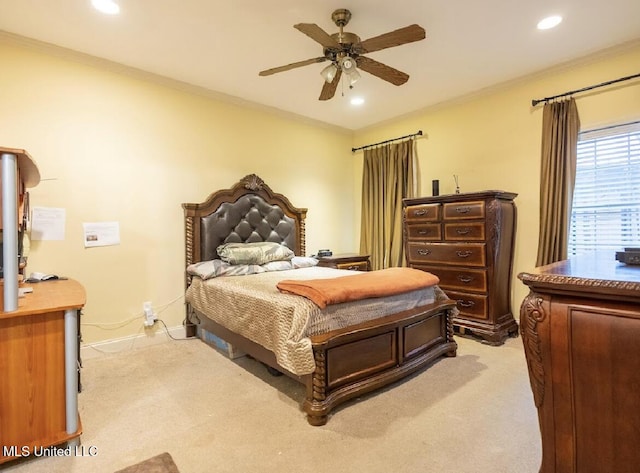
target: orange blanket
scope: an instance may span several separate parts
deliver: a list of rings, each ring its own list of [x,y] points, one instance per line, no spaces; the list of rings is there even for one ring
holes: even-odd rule
[[[293,280],[283,280],[276,284],[280,292],[299,295],[308,298],[321,308],[325,308],[328,305],[363,299],[383,297],[411,291],[435,285],[439,282],[439,278],[433,274],[419,270],[401,267],[360,273],[353,275],[327,279]]]

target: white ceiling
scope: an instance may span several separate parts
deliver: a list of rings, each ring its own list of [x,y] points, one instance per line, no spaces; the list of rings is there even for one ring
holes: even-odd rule
[[[0,0],[0,30],[78,51],[214,91],[352,130],[356,130],[603,50],[640,38],[640,0],[560,0],[556,1],[472,0],[326,0],[116,0],[122,9],[119,16],[106,16],[92,9],[90,0]],[[322,46],[292,27],[297,23],[315,23],[330,34],[339,31],[330,18],[336,8],[348,8],[353,16],[345,30],[359,35],[362,40],[415,23],[426,29],[427,39],[372,53],[370,57],[409,74],[410,80],[402,86],[395,86],[364,72],[352,90],[339,86],[334,98],[325,102],[317,100],[324,81],[319,74],[327,63],[315,64],[265,77],[258,77],[258,71],[323,55]],[[549,14],[561,14],[565,19],[556,29],[541,32],[536,29],[536,22]],[[349,104],[349,97],[356,94],[365,98],[366,103],[358,108]]]

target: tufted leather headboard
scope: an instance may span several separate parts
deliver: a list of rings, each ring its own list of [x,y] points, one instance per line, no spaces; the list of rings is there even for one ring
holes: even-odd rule
[[[186,265],[218,258],[217,247],[221,244],[229,242],[246,242],[269,241],[281,243],[292,249],[296,255],[305,255],[305,221],[307,209],[294,207],[284,195],[275,193],[255,173],[244,177],[231,188],[214,192],[202,203],[182,203],[185,219],[185,253]],[[187,284],[190,282],[187,276]]]

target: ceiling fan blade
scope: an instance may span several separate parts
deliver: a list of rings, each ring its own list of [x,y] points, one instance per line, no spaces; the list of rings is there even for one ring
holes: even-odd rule
[[[426,33],[424,29],[418,25],[415,24],[396,30],[362,41],[359,46],[362,54],[368,53],[425,39]]]
[[[297,62],[286,65],[265,70],[259,73],[260,76],[266,76],[281,72],[315,63],[319,63],[327,60],[327,58],[323,56],[324,57],[319,57]]]
[[[294,27],[314,40],[326,48],[341,49],[341,45],[333,38],[316,24],[311,24],[301,23],[294,25]]]
[[[334,95],[341,77],[342,72],[339,68],[337,72],[331,83],[327,83],[325,80],[319,99],[319,100],[323,101],[331,99]]]
[[[379,78],[398,86],[406,83],[409,78],[409,75],[396,69],[364,56],[360,56],[355,60],[359,68]]]

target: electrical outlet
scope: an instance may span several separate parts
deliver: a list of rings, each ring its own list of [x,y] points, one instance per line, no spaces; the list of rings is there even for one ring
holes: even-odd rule
[[[156,320],[156,316],[153,310],[152,306],[151,301],[147,301],[143,303],[143,311],[145,319],[145,323],[144,321],[145,326],[149,327],[153,326]]]

